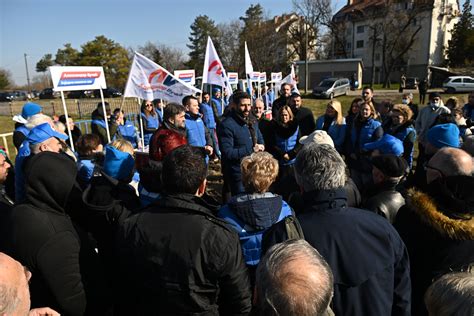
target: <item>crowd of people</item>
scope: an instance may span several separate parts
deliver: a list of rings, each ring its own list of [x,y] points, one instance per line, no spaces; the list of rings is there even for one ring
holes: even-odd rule
[[[328,102],[324,114],[316,118],[292,85],[283,83],[278,99],[266,92],[261,99],[239,90],[224,100],[218,87],[199,96],[185,96],[180,104],[144,100],[136,127],[123,110],[100,102],[92,114],[91,133],[83,135],[70,117],[53,118],[43,114],[41,106],[29,102],[15,119],[14,143],[18,150],[14,164],[4,150],[0,150],[0,315],[223,315],[471,315],[474,307],[474,278],[471,271],[474,260],[474,164],[474,92],[464,106],[455,97],[444,101],[438,92],[429,93],[429,103],[418,108],[411,93],[403,93],[398,104],[385,100],[376,101],[371,87],[363,87],[361,97],[354,98],[344,114],[342,103],[334,99]],[[207,192],[208,166],[220,164],[222,175],[222,201]]]

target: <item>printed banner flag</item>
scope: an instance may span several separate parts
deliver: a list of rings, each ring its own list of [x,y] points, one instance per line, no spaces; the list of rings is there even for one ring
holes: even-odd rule
[[[228,79],[227,74],[222,64],[213,44],[212,39],[208,36],[203,72],[203,83],[211,84],[220,86],[226,88],[228,97],[233,91]]]
[[[252,72],[250,75],[250,79],[252,82],[256,82],[260,81],[260,72]]]
[[[195,83],[195,70],[193,69],[189,70],[175,70],[174,72],[174,76],[183,81],[191,85],[194,85]]]
[[[135,54],[125,90],[124,97],[135,97],[147,100],[161,99],[173,102],[181,103],[184,96],[191,95],[202,91],[188,84],[174,76],[164,68],[137,52]]]
[[[273,82],[277,82],[281,81],[283,77],[282,76],[282,72],[272,72],[271,75],[271,81]]]
[[[229,72],[228,75],[229,83],[232,84],[238,84],[238,73],[236,72]]]
[[[49,68],[55,91],[67,91],[84,90],[107,89],[103,67],[81,66],[51,66]]]
[[[267,79],[266,72],[260,72],[260,74],[259,78],[260,82],[264,82],[265,83]]]

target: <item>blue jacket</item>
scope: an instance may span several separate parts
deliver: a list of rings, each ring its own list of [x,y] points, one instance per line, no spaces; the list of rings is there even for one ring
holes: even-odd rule
[[[257,144],[264,144],[263,138],[258,126],[258,122],[252,122],[254,136],[245,122],[235,111],[231,111],[228,117],[225,118],[219,126],[217,130],[220,143],[220,148],[222,155],[223,174],[230,182],[231,188],[233,194],[243,192],[243,188],[241,184],[241,178],[240,163],[243,157],[247,156],[253,153],[254,141],[255,140]]]
[[[91,159],[78,159],[77,164],[78,173],[77,174],[78,181],[81,185],[81,186],[85,187],[89,184],[91,179],[93,176],[95,168],[95,165]]]
[[[215,122],[213,110],[211,105],[207,103],[204,102],[200,104],[200,111],[203,116],[203,118],[202,118],[204,123],[208,129],[215,129],[216,127],[216,122]]]
[[[263,234],[267,229],[287,216],[292,215],[292,210],[286,202],[279,196],[269,192],[262,194],[242,194],[234,197],[218,211],[218,216],[228,222],[233,229],[235,229],[239,236],[245,261],[247,265],[254,266],[258,265],[261,255],[261,243]]]
[[[375,141],[379,139],[383,136],[383,131],[378,137],[377,133],[377,129],[381,128],[381,123],[378,121],[371,118],[364,123],[359,132],[358,133],[357,127],[357,123],[355,120],[352,126],[351,135],[352,152],[356,153],[360,153],[363,147],[366,143]]]
[[[150,140],[154,132],[159,128],[160,124],[160,121],[158,113],[154,116],[150,115],[148,117],[145,113],[141,113],[142,121],[143,119],[144,137],[144,142],[145,146],[149,145]]]
[[[186,137],[189,145],[199,147],[203,147],[207,145],[206,136],[206,132],[203,120],[198,116],[195,117],[189,113],[186,113],[185,115],[186,123],[185,121],[186,131]]]
[[[341,125],[336,124],[336,120],[332,121],[327,132],[331,137],[334,143],[337,150],[341,151],[345,140],[346,130],[346,122],[344,117]],[[322,130],[324,125],[325,115],[321,115],[316,121],[316,130]]]
[[[464,117],[468,120],[474,121],[474,106],[472,106],[468,103],[464,105],[463,110]]]
[[[217,116],[222,116],[223,112],[223,109],[221,99],[212,98],[211,101],[215,103],[218,114],[217,112]]]
[[[275,146],[279,149],[284,153],[287,153],[294,149],[298,143],[299,135],[299,128],[296,128],[295,132],[290,136],[287,138],[282,137],[277,134],[275,134]],[[295,163],[296,157],[288,161],[284,161],[283,159],[279,160],[282,165],[290,165]]]
[[[18,127],[15,130],[15,131],[20,132],[26,136],[28,136],[28,135],[30,131],[30,129],[29,129],[24,125],[22,125]]]
[[[126,121],[124,125],[118,125],[118,131],[121,137],[132,143],[133,147],[137,149],[137,135],[135,127],[133,124],[127,122]]]

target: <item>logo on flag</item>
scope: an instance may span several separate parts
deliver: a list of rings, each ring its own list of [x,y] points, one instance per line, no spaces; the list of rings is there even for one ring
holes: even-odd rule
[[[229,83],[232,84],[238,84],[238,73],[236,72],[229,72],[228,75]]]
[[[191,95],[201,91],[200,90],[184,82],[170,73],[165,69],[139,53],[135,52],[135,54],[124,94],[125,97],[135,97],[147,100],[162,99],[174,102],[181,102],[184,96]]]
[[[224,88],[228,91],[228,95],[232,94],[232,88],[230,85],[228,77],[226,72],[224,68],[216,51],[212,41],[210,37],[208,37],[203,72],[203,83],[220,86]]]
[[[194,85],[195,83],[195,70],[193,69],[191,70],[175,70],[174,72],[174,76],[183,81],[191,85]]]
[[[106,87],[104,71],[102,67],[90,66],[53,66],[49,68],[55,91],[67,91],[91,89],[105,89]]]

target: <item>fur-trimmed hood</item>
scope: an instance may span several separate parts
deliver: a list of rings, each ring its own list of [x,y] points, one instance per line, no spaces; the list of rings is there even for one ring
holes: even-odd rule
[[[474,217],[467,219],[456,219],[448,216],[440,210],[440,205],[431,197],[427,194],[411,188],[408,192],[407,204],[420,218],[423,222],[431,227],[441,234],[455,240],[474,240]]]

